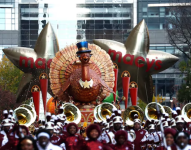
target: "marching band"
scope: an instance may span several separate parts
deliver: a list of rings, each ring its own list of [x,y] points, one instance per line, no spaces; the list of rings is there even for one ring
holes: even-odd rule
[[[103,105],[100,106],[102,111],[99,115],[102,119],[102,120],[97,116],[93,123],[89,124],[85,123],[79,127],[79,122],[76,122],[76,119],[70,122],[68,117],[64,113],[63,107],[61,106],[58,111],[58,115],[52,115],[49,113],[46,114],[46,120],[41,120],[28,124],[29,121],[24,119],[28,119],[26,114],[16,110],[3,111],[3,119],[1,123],[0,140],[0,150],[77,150],[101,150],[99,149],[108,150],[155,150],[165,149],[178,150],[182,149],[187,150],[191,149],[191,140],[190,136],[191,126],[191,122],[188,122],[188,115],[183,115],[185,108],[181,110],[179,106],[174,110],[165,111],[165,109],[159,103],[149,103],[145,109],[145,116],[142,116],[143,112],[137,105],[133,110],[132,107],[128,107],[124,112],[113,107],[112,110],[106,107],[102,108]],[[22,121],[23,125],[19,125]],[[189,103],[185,107],[188,107]],[[15,113],[21,113],[16,115]],[[17,118],[14,116],[20,116]]]

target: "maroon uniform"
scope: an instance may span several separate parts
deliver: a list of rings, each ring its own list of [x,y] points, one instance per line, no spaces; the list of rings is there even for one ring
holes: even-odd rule
[[[117,145],[117,144],[113,146],[113,150],[133,150],[132,144],[129,142],[124,143],[126,144],[121,145]]]
[[[141,147],[142,145],[146,144],[146,136],[144,141],[143,139],[147,131],[143,129],[140,129],[136,131],[135,130],[136,138],[134,141],[134,149],[137,150],[142,150]]]
[[[61,143],[61,138],[58,136],[54,136],[54,135],[50,138],[50,142],[55,145],[59,146]]]
[[[69,150],[75,150],[80,149],[80,146],[83,142],[83,140],[81,136],[80,135],[77,135],[73,136],[68,136],[64,141],[64,142],[66,145],[66,149]]]
[[[17,146],[19,142],[19,138],[16,138],[15,132],[14,134],[11,130],[8,135],[8,141],[4,146],[0,148],[0,150],[16,150]]]
[[[85,146],[84,150],[102,150],[103,148],[103,144],[101,142],[97,141],[87,141],[85,145]]]

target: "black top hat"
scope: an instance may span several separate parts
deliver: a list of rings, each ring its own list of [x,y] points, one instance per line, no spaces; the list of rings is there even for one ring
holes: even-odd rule
[[[91,50],[88,49],[88,42],[86,41],[82,41],[84,42],[80,42],[76,44],[78,48],[78,52],[77,50],[76,54],[85,53],[91,53]]]

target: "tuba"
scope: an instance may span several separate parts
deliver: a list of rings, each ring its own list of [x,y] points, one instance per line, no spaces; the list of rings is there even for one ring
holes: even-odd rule
[[[24,125],[28,127],[35,121],[36,117],[36,116],[34,117],[31,111],[32,110],[27,109],[29,108],[23,107],[19,107],[15,109],[13,113],[13,117],[14,117],[16,121],[19,121],[17,122],[21,125]]]
[[[67,122],[69,123],[73,122],[77,124],[81,121],[81,112],[80,111],[74,104],[70,103],[64,103],[63,106],[63,113],[65,114]]]
[[[94,111],[94,115],[95,119],[100,121],[103,120],[101,121],[106,121],[106,117],[107,115],[111,116],[112,114],[112,109],[117,109],[114,105],[110,103],[105,102],[95,107]]]
[[[169,117],[172,118],[172,109],[168,106],[163,106],[163,107],[165,111],[165,113],[169,114]]]
[[[130,106],[124,111],[123,116],[124,123],[125,121],[127,125],[132,126],[134,125],[134,119],[133,119],[135,114],[139,115],[138,116],[138,119],[142,120],[140,121],[142,122],[144,118],[144,113],[140,107],[138,106]]]
[[[35,122],[36,120],[36,112],[34,108],[35,107],[30,106],[32,105],[23,104],[18,107],[21,107],[26,108],[30,110],[33,116],[33,118],[32,122]]]
[[[189,103],[185,105],[182,110],[181,113],[184,118],[185,121],[187,122],[191,122],[191,103]]]
[[[164,114],[165,112],[164,108],[163,107],[163,106],[158,103],[154,102],[152,102],[148,104],[145,109],[145,115],[148,120],[151,121],[151,119],[155,119],[153,120],[159,119],[157,115],[157,105],[159,109],[161,114]]]

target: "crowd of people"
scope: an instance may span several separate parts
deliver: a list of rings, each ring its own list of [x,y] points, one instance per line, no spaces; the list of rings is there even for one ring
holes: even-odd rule
[[[190,139],[191,123],[185,122],[183,116],[179,113],[181,112],[180,108],[176,108],[176,111],[172,111],[172,118],[170,118],[168,114],[161,114],[161,120],[146,120],[145,122],[141,122],[137,113],[133,114],[133,120],[134,124],[131,126],[121,118],[121,111],[114,109],[111,116],[106,116],[106,121],[95,120],[92,124],[88,125],[85,123],[79,127],[75,122],[69,123],[66,117],[63,113],[56,115],[52,115],[49,113],[46,114],[46,120],[37,121],[31,126],[29,128],[23,125],[18,124],[13,117],[13,110],[4,110],[3,113],[4,118],[1,123],[0,140],[0,150],[134,150],[161,150],[167,149],[170,150],[191,150],[191,143]]]

